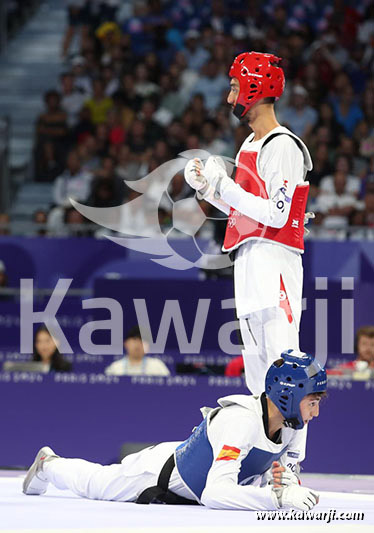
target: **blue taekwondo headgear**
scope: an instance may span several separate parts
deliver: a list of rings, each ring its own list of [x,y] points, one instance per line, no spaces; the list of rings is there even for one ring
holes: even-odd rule
[[[304,425],[300,410],[300,402],[308,394],[325,392],[327,387],[327,378],[325,369],[319,363],[314,356],[293,350],[287,350],[281,354],[281,358],[273,363],[268,370],[265,380],[265,390],[266,394],[277,407],[285,418],[285,426],[295,429],[302,429]]]

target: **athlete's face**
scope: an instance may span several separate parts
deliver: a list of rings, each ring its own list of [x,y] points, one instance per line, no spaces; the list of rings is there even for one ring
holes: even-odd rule
[[[305,396],[300,403],[300,410],[304,424],[306,424],[315,417],[319,417],[319,408],[320,398],[313,395]]]
[[[232,78],[230,82],[230,91],[227,98],[227,103],[233,108],[235,107],[239,94],[240,87],[239,84],[238,80],[236,78]]]

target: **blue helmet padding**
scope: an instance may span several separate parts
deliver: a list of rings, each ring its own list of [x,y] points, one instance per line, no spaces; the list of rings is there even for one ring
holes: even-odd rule
[[[306,395],[326,391],[327,383],[326,371],[315,358],[314,356],[292,350],[287,350],[281,354],[280,363],[276,362],[271,365],[267,373],[265,381],[265,391],[267,395],[278,408],[285,418],[285,425],[289,426],[295,429],[301,429],[304,425],[300,410],[300,402]]]

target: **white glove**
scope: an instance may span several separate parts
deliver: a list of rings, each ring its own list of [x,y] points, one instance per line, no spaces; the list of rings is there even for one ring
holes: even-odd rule
[[[214,197],[218,199],[221,197],[221,188],[223,180],[231,180],[227,174],[225,164],[223,160],[220,156],[210,156],[207,161],[205,165],[204,174],[207,181],[214,191]]]
[[[313,212],[306,212],[304,216],[304,234],[307,235],[311,232],[305,227],[309,222],[310,219],[314,219],[315,217],[315,213]]]
[[[209,186],[204,174],[204,166],[200,158],[195,158],[188,161],[185,167],[184,174],[185,179],[189,186],[198,191],[199,191],[202,197],[209,187]]]
[[[304,511],[311,510],[319,501],[319,494],[313,490],[293,484],[280,488],[273,488],[273,490],[276,495],[279,507],[283,509],[288,509],[292,508]]]

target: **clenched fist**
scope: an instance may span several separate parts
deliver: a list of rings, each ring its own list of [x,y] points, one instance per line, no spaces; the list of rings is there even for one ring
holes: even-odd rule
[[[184,175],[186,181],[191,187],[197,191],[199,191],[202,196],[205,193],[209,186],[205,177],[204,172],[204,166],[200,158],[195,158],[188,161],[185,168]]]
[[[296,509],[304,511],[310,511],[319,501],[319,494],[313,490],[293,484],[279,488],[274,487],[273,490],[275,492],[278,502],[279,507],[283,509]]]

